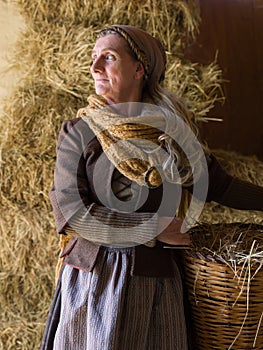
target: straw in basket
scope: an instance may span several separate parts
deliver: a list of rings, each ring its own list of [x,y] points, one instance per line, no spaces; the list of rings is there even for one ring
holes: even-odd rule
[[[201,225],[191,230],[192,242],[192,248],[184,253],[184,275],[190,309],[190,321],[193,327],[195,350],[210,350],[215,349],[222,350],[263,349],[263,225],[236,224],[227,224]]]

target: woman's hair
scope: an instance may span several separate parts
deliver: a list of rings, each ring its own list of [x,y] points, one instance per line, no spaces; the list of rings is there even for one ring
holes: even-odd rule
[[[176,165],[177,168],[181,177],[182,184],[185,186],[191,186],[193,183],[193,163],[197,172],[201,172],[202,167],[199,161],[205,154],[206,157],[209,153],[209,150],[206,144],[201,141],[199,137],[199,130],[191,112],[186,107],[182,100],[175,95],[165,89],[157,82],[154,86],[148,87],[144,92],[144,96],[143,100],[148,103],[152,103],[160,107],[170,115],[181,118],[183,122],[178,124],[182,129],[181,132],[185,134],[184,136],[180,135],[180,128],[177,132],[179,137],[174,137],[173,151],[177,158]],[[168,135],[164,134],[159,137],[159,141],[162,143]],[[189,154],[195,154],[195,159],[190,161],[188,158]],[[180,144],[175,141],[180,140]],[[203,152],[199,153],[201,149]],[[196,146],[198,142],[198,148]],[[187,150],[187,156],[185,150]],[[189,140],[187,137],[188,134]]]

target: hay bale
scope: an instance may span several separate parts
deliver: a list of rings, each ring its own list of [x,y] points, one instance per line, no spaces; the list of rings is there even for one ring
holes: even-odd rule
[[[0,277],[0,302],[1,306],[0,349],[22,349],[27,350],[32,349],[36,349],[40,341],[43,331],[50,301],[54,291],[54,261],[58,253],[58,238],[55,233],[52,214],[38,209],[27,208],[11,203],[5,202],[5,208],[1,208],[0,229],[1,244],[0,259],[1,272]]]
[[[169,59],[170,64],[168,64],[167,75],[168,78],[165,86],[171,91],[176,91],[178,95],[183,97],[185,104],[192,113],[196,122],[203,122],[211,120],[219,120],[216,118],[206,116],[214,104],[219,102],[223,103],[224,101],[223,93],[221,90],[221,82],[222,84],[221,75],[222,73],[220,68],[214,62],[207,66],[189,62],[184,62],[179,58],[173,55],[169,56]]]
[[[19,317],[19,315],[10,322],[5,321],[5,325],[2,331],[1,328],[0,335],[0,350],[10,349],[29,350],[34,350],[39,349],[39,344],[41,343],[41,339],[43,332],[44,325],[43,322],[27,322],[24,317]]]
[[[53,93],[52,90],[42,87],[28,87],[27,90],[21,88],[16,91],[16,95],[13,99],[1,122],[3,132],[0,137],[2,152],[2,166],[0,170],[1,184],[1,200],[15,202],[30,208],[38,206],[50,210],[50,204],[48,196],[48,192],[51,187],[53,176],[55,156],[55,148],[57,135],[61,125],[61,120],[73,117],[76,112],[71,110],[76,106],[75,98],[70,95]]]

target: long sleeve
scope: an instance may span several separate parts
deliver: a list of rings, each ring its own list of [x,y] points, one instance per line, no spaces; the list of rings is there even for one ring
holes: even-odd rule
[[[231,183],[226,190],[222,197],[218,199],[218,203],[222,204],[226,206],[231,207],[235,209],[246,210],[254,210],[263,211],[263,188],[259,186],[253,184],[246,181],[241,180],[237,178],[233,178]]]
[[[263,211],[263,187],[258,186],[247,181],[242,180],[228,174],[222,167],[213,155],[210,156],[209,173],[209,184],[208,201],[212,200],[221,204],[235,209],[246,210],[254,210]]]
[[[81,120],[73,121],[66,121],[62,126],[58,142],[54,187],[50,193],[50,199],[53,207],[57,230],[59,233],[69,233],[80,236],[95,243],[122,246],[127,246],[137,244],[143,244],[153,239],[157,234],[158,216],[153,213],[139,213],[135,212],[129,213],[121,212],[110,208],[94,201],[94,194],[88,181],[87,172],[93,170],[97,159],[96,150],[93,146],[94,140],[86,124]]]
[[[138,218],[138,214],[132,214],[117,212],[104,207],[93,204],[88,209],[82,209],[73,216],[70,220],[70,226],[65,226],[65,231],[67,234],[78,235],[93,242],[105,245],[113,245],[126,247],[131,245],[144,244],[152,247],[155,243],[154,237],[157,235],[157,218],[152,219],[152,215],[144,214]]]

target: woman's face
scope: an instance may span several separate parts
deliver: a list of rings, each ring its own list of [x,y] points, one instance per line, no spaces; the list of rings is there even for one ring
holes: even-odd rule
[[[96,93],[106,99],[110,103],[134,102],[138,102],[141,100],[142,88],[142,82],[144,73],[144,69],[142,64],[132,58],[128,52],[126,40],[118,35],[113,34],[109,34],[98,39],[95,44],[92,54],[93,63],[91,67],[91,71],[95,86]]]

